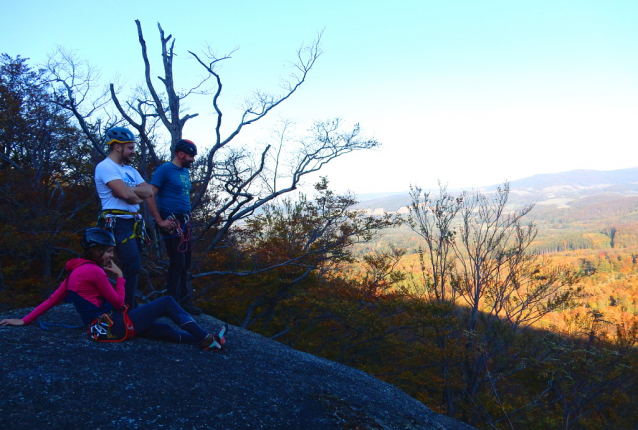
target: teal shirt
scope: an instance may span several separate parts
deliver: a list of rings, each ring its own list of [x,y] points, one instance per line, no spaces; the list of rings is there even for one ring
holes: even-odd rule
[[[158,167],[154,173],[150,183],[159,188],[155,197],[158,207],[160,213],[169,214],[179,214],[190,213],[191,209],[190,197],[191,185],[189,174],[189,170],[185,168],[180,168],[171,162],[168,162]]]

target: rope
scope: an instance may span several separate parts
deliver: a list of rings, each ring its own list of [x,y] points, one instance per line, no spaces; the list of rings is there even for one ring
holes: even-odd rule
[[[41,329],[46,330],[50,330],[52,326],[53,327],[62,327],[72,329],[79,329],[84,327],[83,325],[79,325],[75,326],[76,325],[70,325],[53,323],[49,323],[39,320],[38,321],[39,325]]]
[[[180,243],[178,244],[177,248],[178,252],[182,252],[183,253],[187,251],[189,243],[191,236],[190,219],[186,218],[184,226],[187,230],[187,234],[184,233],[184,229],[180,229],[181,231],[180,237],[181,237]]]
[[[175,231],[177,233],[171,236],[166,236],[165,239],[176,237],[180,237],[180,242],[177,247],[177,251],[183,253],[188,250],[189,242],[191,237],[190,220],[189,215],[185,214],[183,215],[184,223],[184,228],[182,228],[180,222],[174,214],[170,214],[166,219],[171,220],[176,224]],[[185,234],[184,230],[187,230],[187,234]]]

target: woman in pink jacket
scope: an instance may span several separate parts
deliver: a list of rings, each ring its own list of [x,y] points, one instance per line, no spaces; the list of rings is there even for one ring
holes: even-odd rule
[[[115,241],[113,235],[107,230],[96,228],[90,228],[83,235],[82,246],[85,250],[83,257],[70,260],[66,266],[69,275],[49,298],[22,319],[5,319],[0,321],[0,325],[22,326],[30,324],[50,309],[66,300],[74,304],[85,325],[90,326],[95,325],[97,319],[107,314],[112,322],[109,334],[116,340],[138,336],[157,338],[181,343],[196,344],[206,350],[218,351],[225,345],[224,328],[219,335],[210,334],[195,322],[191,316],[178,305],[171,296],[164,297],[127,312],[128,318],[125,317],[125,281],[121,270],[113,261]],[[176,329],[168,324],[156,322],[157,318],[168,316],[180,329]],[[117,277],[115,288],[110,283],[107,273]]]

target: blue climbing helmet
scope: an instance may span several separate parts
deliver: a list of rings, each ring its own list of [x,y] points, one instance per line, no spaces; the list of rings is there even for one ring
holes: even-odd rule
[[[115,239],[112,233],[106,230],[99,228],[89,228],[84,232],[81,243],[81,246],[86,249],[95,246],[99,245],[106,246],[116,246]]]
[[[176,143],[175,148],[175,154],[179,151],[183,152],[191,156],[193,156],[197,155],[197,148],[195,144],[195,143],[190,140],[185,139],[181,139]]]
[[[106,133],[106,144],[109,145],[116,143],[123,144],[128,143],[135,142],[135,137],[131,131],[126,128],[122,127],[116,127],[109,129]]]

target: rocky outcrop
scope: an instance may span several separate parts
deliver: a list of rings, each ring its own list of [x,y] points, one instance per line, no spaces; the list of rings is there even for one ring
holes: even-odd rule
[[[140,338],[122,343],[95,343],[85,336],[82,329],[55,327],[45,331],[35,324],[27,327],[0,327],[0,381],[2,388],[0,415],[3,428],[12,429],[347,429],[468,429],[472,427],[435,413],[395,387],[358,370],[290,348],[246,330],[230,326],[227,349],[219,353],[202,352],[195,347]],[[62,305],[50,311],[41,319],[50,322],[72,325],[80,324],[72,305]],[[212,330],[220,322],[209,316],[195,317],[201,325]],[[0,314],[0,319],[22,317],[29,310],[16,310]]]

